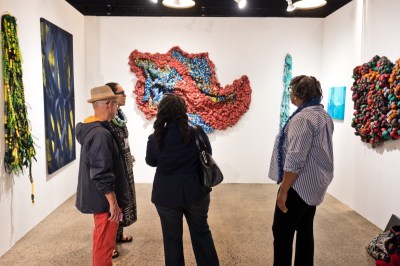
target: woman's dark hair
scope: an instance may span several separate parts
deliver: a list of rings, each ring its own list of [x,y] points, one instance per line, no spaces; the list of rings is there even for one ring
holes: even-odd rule
[[[156,120],[154,123],[153,127],[155,131],[154,132],[155,143],[158,148],[161,148],[163,144],[163,140],[165,132],[166,126],[169,122],[173,121],[177,121],[179,125],[179,129],[182,135],[184,143],[188,144],[191,139],[191,135],[190,128],[188,122],[187,109],[186,104],[184,100],[180,95],[169,93],[165,93],[162,99],[158,105],[158,111]]]
[[[104,84],[110,87],[112,90],[114,94],[116,91],[117,84],[118,86],[119,84],[114,82],[110,82],[106,84]]]
[[[293,78],[290,83],[290,86],[292,90],[293,96],[297,97],[305,102],[306,102],[312,99],[322,99],[322,91],[320,82],[315,78],[316,77],[310,76],[301,75]]]

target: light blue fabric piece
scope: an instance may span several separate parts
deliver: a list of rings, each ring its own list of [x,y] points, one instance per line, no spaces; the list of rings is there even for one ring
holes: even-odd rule
[[[292,58],[290,54],[287,54],[285,58],[284,68],[283,75],[283,90],[281,103],[280,116],[280,128],[282,128],[286,123],[289,117],[290,103],[290,94],[288,90],[289,85],[292,78]]]

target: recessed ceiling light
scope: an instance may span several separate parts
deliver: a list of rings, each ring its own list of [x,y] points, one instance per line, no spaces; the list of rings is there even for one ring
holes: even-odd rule
[[[247,3],[247,1],[245,0],[235,0],[233,1],[237,2],[239,8],[241,9],[245,7]]]
[[[293,5],[292,0],[286,0],[288,4],[287,11],[290,12],[291,12],[293,11],[297,8]]]
[[[162,4],[167,7],[172,8],[182,9],[186,8],[190,8],[194,6],[195,4],[195,2],[191,0],[163,0]]]
[[[298,1],[293,4],[296,8],[301,9],[309,9],[318,8],[323,6],[327,4],[326,0],[302,0]]]

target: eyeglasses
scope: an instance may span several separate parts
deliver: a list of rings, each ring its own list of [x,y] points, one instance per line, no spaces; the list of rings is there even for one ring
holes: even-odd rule
[[[125,91],[118,91],[120,92],[116,92],[113,94],[118,95],[124,95],[125,97]]]

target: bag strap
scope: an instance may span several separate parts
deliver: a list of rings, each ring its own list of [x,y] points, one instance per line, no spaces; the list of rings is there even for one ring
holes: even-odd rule
[[[193,126],[193,127],[195,131],[195,136],[196,144],[200,152],[207,149],[206,148],[206,147],[203,137],[202,137],[200,132],[198,128],[196,127],[198,126]],[[201,142],[201,146],[200,144]]]
[[[198,136],[202,145],[204,150],[207,150],[205,142],[202,135],[200,131],[198,131]]]

